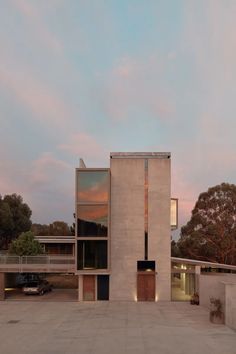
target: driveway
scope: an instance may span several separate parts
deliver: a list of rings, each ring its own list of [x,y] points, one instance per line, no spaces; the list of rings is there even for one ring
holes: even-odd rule
[[[85,303],[67,302],[28,302],[6,301],[0,303],[0,333],[1,353],[8,354],[65,354],[121,354],[125,353],[146,354],[236,354],[236,332],[222,325],[214,325],[208,322],[208,311],[202,307],[192,306],[187,303],[145,303],[123,302],[90,302]]]

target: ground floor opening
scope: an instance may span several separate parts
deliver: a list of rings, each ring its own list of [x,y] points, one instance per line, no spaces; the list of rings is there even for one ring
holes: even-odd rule
[[[43,273],[5,273],[5,300],[10,301],[12,300],[19,301],[78,301],[78,276],[71,274],[44,273]],[[24,287],[30,286],[31,284],[39,282],[37,281],[47,281],[50,286],[50,291],[43,291],[43,295],[35,294],[24,294]]]

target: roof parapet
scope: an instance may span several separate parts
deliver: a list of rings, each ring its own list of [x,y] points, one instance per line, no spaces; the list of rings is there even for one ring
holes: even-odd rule
[[[111,152],[110,154],[110,158],[130,158],[134,159],[153,158],[158,158],[163,159],[168,158],[168,160],[171,156],[171,153],[169,152]]]

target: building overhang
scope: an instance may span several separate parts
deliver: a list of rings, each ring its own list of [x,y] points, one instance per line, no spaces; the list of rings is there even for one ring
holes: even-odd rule
[[[235,270],[236,272],[236,265],[232,265],[217,263],[212,262],[204,261],[189,259],[175,257],[171,257],[171,262],[175,263],[179,263],[193,265],[203,267],[219,268],[224,269]]]

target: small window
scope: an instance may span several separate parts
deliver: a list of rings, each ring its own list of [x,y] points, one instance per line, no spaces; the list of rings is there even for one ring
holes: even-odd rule
[[[155,261],[150,261],[145,260],[141,261],[137,261],[137,271],[155,271]]]
[[[171,199],[171,207],[170,211],[171,211],[170,219],[171,225],[171,229],[174,230],[178,228],[178,199]]]

